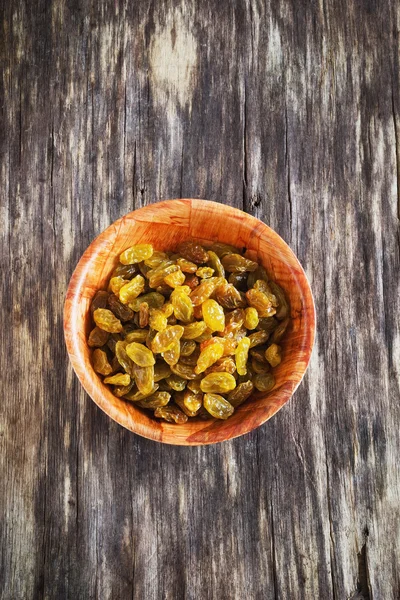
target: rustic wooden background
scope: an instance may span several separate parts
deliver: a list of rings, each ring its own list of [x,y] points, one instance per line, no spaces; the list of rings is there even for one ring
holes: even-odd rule
[[[399,4],[396,0],[280,1],[264,0],[179,2],[111,0],[1,0],[0,59],[1,299],[0,504],[0,593],[2,599],[135,599],[139,600],[348,599],[392,600],[400,598],[399,205],[400,167]],[[164,446],[135,436],[107,418],[84,393],[68,363],[62,332],[62,310],[67,283],[80,255],[94,237],[118,217],[142,205],[172,197],[200,197],[234,205],[269,223],[293,248],[305,268],[315,294],[319,331],[309,371],[294,398],[269,423],[243,438],[212,447],[188,448]]]

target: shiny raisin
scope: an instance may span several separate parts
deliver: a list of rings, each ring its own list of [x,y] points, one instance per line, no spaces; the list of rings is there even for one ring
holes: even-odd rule
[[[118,320],[111,311],[107,309],[98,308],[94,311],[93,316],[95,322],[97,326],[101,329],[110,333],[119,333],[122,329],[122,325],[119,319]]]
[[[224,398],[218,394],[214,393],[206,393],[203,399],[203,403],[204,407],[214,418],[226,420],[228,418],[232,415],[234,411],[234,407]]]
[[[193,240],[187,240],[179,244],[177,249],[180,255],[187,260],[197,264],[206,263],[209,259],[209,255],[202,246]]]
[[[153,249],[152,245],[148,244],[138,244],[129,248],[123,252],[120,256],[120,261],[123,265],[127,265],[139,263],[151,257],[153,253]]]

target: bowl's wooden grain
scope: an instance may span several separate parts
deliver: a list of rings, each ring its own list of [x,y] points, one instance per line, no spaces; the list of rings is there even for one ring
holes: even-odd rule
[[[160,442],[182,445],[197,445],[215,443],[239,436],[256,428],[277,412],[289,399],[299,384],[306,370],[313,346],[315,329],[315,311],[311,290],[304,272],[295,255],[283,240],[266,225],[257,219],[229,206],[202,200],[183,199],[166,201],[151,205],[131,213],[118,220],[97,237],[84,253],[73,274],[67,292],[64,313],[64,329],[67,348],[73,367],[85,390],[102,410],[121,425],[140,435]],[[86,340],[90,326],[89,307],[96,290],[104,288],[121,252],[135,243],[151,242],[157,250],[173,250],[179,242],[190,238],[211,241],[217,240],[245,248],[264,265],[274,280],[282,286],[290,299],[292,320],[290,328],[282,342],[284,359],[275,371],[276,387],[267,394],[257,393],[235,411],[234,415],[226,421],[204,421],[191,419],[184,425],[175,425],[156,420],[148,413],[114,396],[93,369],[90,361],[91,353]]]

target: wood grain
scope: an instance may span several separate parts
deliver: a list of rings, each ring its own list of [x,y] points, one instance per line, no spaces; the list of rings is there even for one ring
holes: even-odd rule
[[[52,0],[0,0],[1,24],[0,47],[1,314],[4,331],[0,337],[2,400],[0,404],[0,596],[6,600],[47,598],[222,599],[396,599],[400,597],[399,344],[399,252],[400,126],[399,47],[400,7],[396,0],[319,2],[242,0],[234,3],[205,0],[196,2]],[[91,241],[112,222],[135,208],[173,197],[207,198],[240,208],[264,221],[284,238],[304,266],[315,297],[319,328],[309,370],[295,397],[269,423],[241,438],[213,446],[182,448],[156,444],[131,433],[109,419],[85,394],[68,363],[62,332],[62,311],[68,282],[78,260]]]
[[[64,330],[68,353],[75,371],[84,387],[92,398],[108,415],[131,431],[160,442],[179,445],[195,445],[221,442],[250,432],[274,415],[289,399],[301,381],[310,360],[315,334],[315,309],[311,291],[302,267],[286,243],[265,224],[251,216],[231,207],[209,201],[190,199],[181,199],[161,202],[129,213],[111,225],[86,250],[73,274],[68,288],[64,310]],[[122,252],[132,245],[146,241],[158,250],[175,251],[180,241],[195,239],[209,244],[216,240],[247,249],[247,256],[258,260],[285,291],[291,306],[291,322],[282,344],[285,359],[274,371],[276,382],[274,389],[267,394],[257,393],[238,409],[229,420],[211,422],[194,419],[179,427],[156,419],[134,405],[114,396],[93,369],[90,349],[87,343],[87,337],[90,330],[90,305],[96,290],[105,289]]]

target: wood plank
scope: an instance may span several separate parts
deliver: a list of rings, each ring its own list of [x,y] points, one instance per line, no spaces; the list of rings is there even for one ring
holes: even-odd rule
[[[3,401],[0,405],[0,511],[0,597],[5,599],[50,598],[272,598],[395,599],[400,597],[399,430],[399,197],[400,149],[399,39],[400,7],[395,1],[318,3],[244,1],[234,4],[213,2],[183,3],[51,1],[2,2],[0,132],[1,229],[0,245],[3,334],[0,338]],[[67,362],[62,333],[62,307],[68,279],[84,248],[112,221],[134,208],[163,198],[204,197],[237,206],[269,223],[294,248],[310,279],[317,302],[318,338],[310,369],[295,396],[269,423],[250,435],[214,447],[180,448],[159,445],[132,435],[105,417],[82,391]]]

